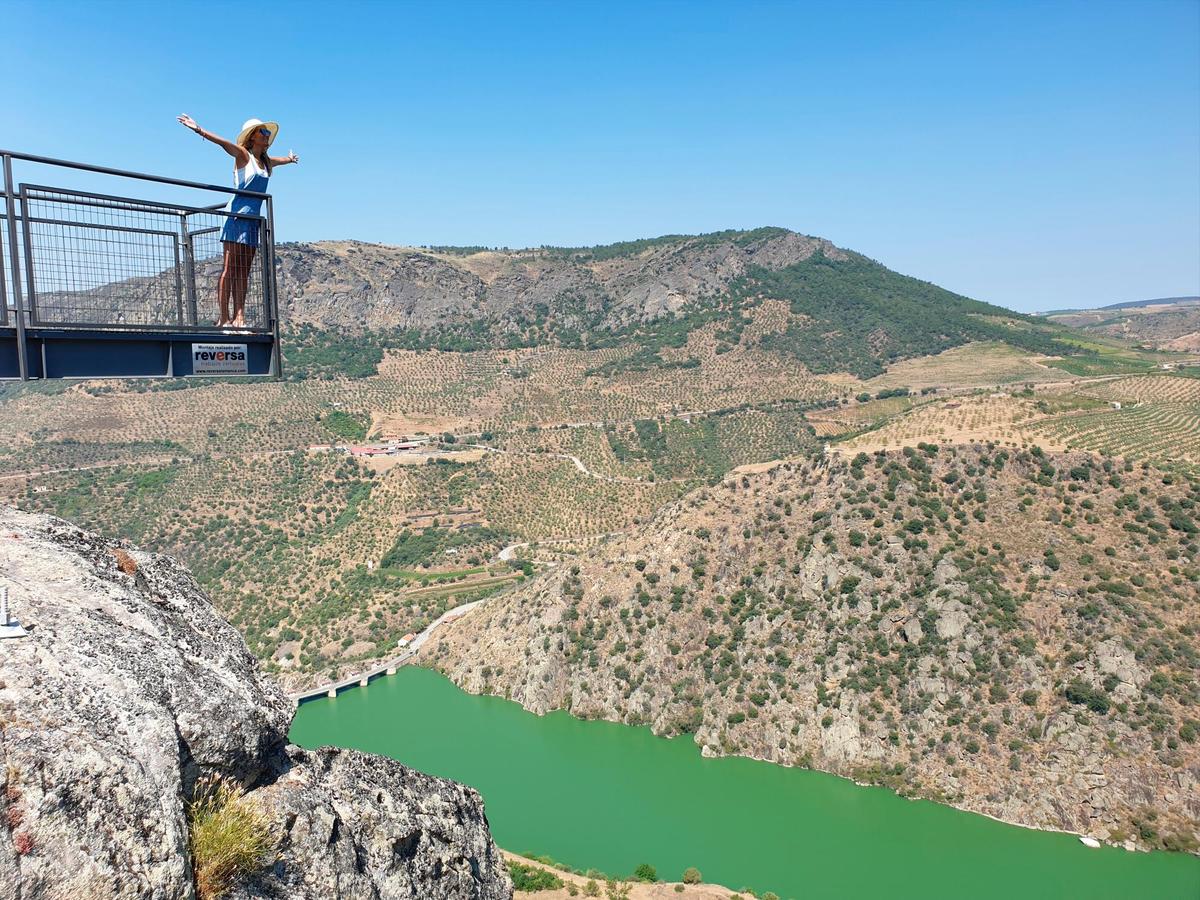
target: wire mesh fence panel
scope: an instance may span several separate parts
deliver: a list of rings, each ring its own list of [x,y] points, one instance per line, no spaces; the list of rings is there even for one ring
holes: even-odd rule
[[[11,250],[11,237],[9,231],[9,222],[3,200],[0,198],[0,259],[3,265],[3,277],[0,281],[0,293],[3,297],[6,308],[0,324],[11,326],[16,325],[17,292],[25,299],[28,291],[25,273],[24,248],[24,224],[18,208],[15,226],[15,237],[17,244],[17,266],[14,267]],[[19,285],[14,288],[14,278],[20,275]],[[22,308],[27,310],[29,303],[25,302]],[[26,313],[25,322],[29,320]]]
[[[12,267],[9,249],[8,219],[4,207],[0,205],[0,326],[6,326],[14,323],[16,303],[11,280]],[[4,203],[2,198],[0,198],[0,204]]]
[[[206,327],[218,321],[220,278],[223,266],[222,227],[232,215],[223,209],[199,209],[24,185],[21,189],[21,212],[28,291],[27,303],[34,324],[52,325]],[[245,328],[267,329],[266,279],[257,248],[239,248],[236,261],[244,274],[230,279],[230,310],[245,282]],[[264,244],[261,218],[238,217],[250,223],[249,231]]]
[[[232,217],[224,209],[187,214],[185,255],[191,258],[191,285],[184,288],[194,291],[197,317],[200,324],[211,324],[219,318],[219,295],[225,248],[221,238],[225,223]],[[244,319],[246,328],[265,329],[269,327],[263,248],[265,244],[264,220],[252,217],[236,217],[241,221],[248,223],[257,240],[257,246],[240,245],[230,251],[239,255],[231,261],[230,310],[231,314],[243,277],[245,281]]]
[[[136,325],[182,325],[180,284],[183,274],[178,251],[179,215],[168,209],[122,200],[92,197],[22,187],[21,210],[25,226],[27,279],[31,284],[29,305],[37,324]]]

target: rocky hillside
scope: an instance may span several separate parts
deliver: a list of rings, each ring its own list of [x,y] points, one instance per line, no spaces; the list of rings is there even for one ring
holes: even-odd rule
[[[552,571],[487,604],[423,651],[423,657],[468,690],[508,696],[537,712],[563,707],[580,716],[648,724],[659,734],[693,733],[706,755],[737,754],[836,772],[1024,824],[1076,831],[1131,846],[1197,849],[1200,836],[1200,649],[1199,482],[1151,468],[1082,454],[1053,455],[988,446],[942,447],[921,444],[921,449],[813,463],[788,461],[758,472],[736,473],[667,507],[635,535],[609,544],[590,561]]]
[[[195,898],[187,807],[200,778],[217,774],[239,784],[270,825],[275,847],[256,876],[234,886],[231,897],[509,898],[512,890],[475,790],[418,773],[388,759],[326,748],[311,753],[286,743],[292,704],[263,677],[238,633],[217,615],[190,575],[171,560],[114,545],[58,519],[0,508],[0,584],[10,587],[14,610],[29,636],[0,641],[0,895],[9,898]]]
[[[665,316],[727,291],[729,284],[755,266],[776,271],[818,255],[842,261],[849,257],[827,241],[773,228],[750,232],[730,232],[694,237],[666,238],[591,249],[553,248],[507,251],[460,248],[421,249],[338,241],[285,245],[279,249],[283,293],[290,303],[284,317],[291,323],[382,330],[450,326],[478,320],[518,325],[538,318],[561,329],[616,328]]]
[[[467,248],[418,249],[346,242],[282,246],[279,255],[292,370],[304,369],[311,357],[337,358],[339,371],[347,371],[353,359],[343,359],[347,339],[358,342],[351,356],[358,359],[382,346],[455,350],[546,345],[589,348],[635,345],[641,349],[634,362],[644,367],[663,364],[659,350],[684,347],[691,332],[718,322],[724,350],[737,345],[757,306],[783,302],[786,321],[760,338],[762,345],[815,372],[848,371],[865,378],[880,374],[889,361],[935,353],[975,340],[1004,340],[1035,352],[1067,351],[1054,340],[1057,327],[961,296],[892,271],[859,254],[837,248],[828,241],[775,227],[695,236],[671,236],[599,247],[495,251]]]

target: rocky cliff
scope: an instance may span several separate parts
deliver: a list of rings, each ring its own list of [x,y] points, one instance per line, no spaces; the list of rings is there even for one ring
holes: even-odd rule
[[[553,570],[511,593],[494,599],[423,649],[422,655],[468,690],[508,696],[537,712],[564,707],[576,715],[645,724],[662,734],[692,733],[706,755],[736,754],[831,771],[1028,825],[1070,830],[1129,845],[1196,850],[1200,840],[1200,599],[1199,532],[1200,480],[1086,454],[1051,454],[993,447],[940,447],[921,444],[921,449],[821,462],[786,462],[765,471],[734,474],[663,509],[650,523],[577,565]]]
[[[476,791],[413,771],[389,759],[327,748],[311,752],[286,743],[293,706],[275,685],[261,677],[239,634],[217,614],[188,572],[168,558],[141,553],[82,531],[63,520],[0,508],[0,584],[10,588],[13,611],[29,635],[0,642],[0,896],[7,898],[194,898],[187,806],[199,777],[219,774],[240,784],[271,824],[276,847],[256,876],[235,886],[234,896],[305,898],[509,898],[512,890]]]

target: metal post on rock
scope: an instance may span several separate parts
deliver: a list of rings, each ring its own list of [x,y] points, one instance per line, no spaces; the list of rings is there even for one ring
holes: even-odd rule
[[[9,610],[9,589],[6,585],[0,588],[0,639],[21,637],[26,636],[27,632],[18,621],[10,619]]]

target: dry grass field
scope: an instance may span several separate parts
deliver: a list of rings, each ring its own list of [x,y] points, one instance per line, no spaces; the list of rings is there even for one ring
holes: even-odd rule
[[[880,427],[850,439],[840,446],[851,452],[891,449],[922,443],[967,443],[991,441],[1007,445],[1022,446],[1032,441],[1028,425],[1040,415],[1033,399],[1003,395],[984,395],[948,398],[927,403],[888,421]]]
[[[1037,383],[1064,380],[1069,374],[1052,367],[1042,359],[1008,345],[996,342],[980,342],[953,348],[936,355],[902,361],[891,366],[886,373],[862,383],[864,389],[871,392],[901,387],[918,390],[929,387],[978,387],[1027,382]]]

